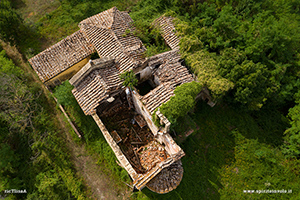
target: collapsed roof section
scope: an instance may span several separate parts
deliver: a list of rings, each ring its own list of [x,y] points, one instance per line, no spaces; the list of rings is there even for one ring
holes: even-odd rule
[[[193,77],[180,62],[179,47],[179,40],[174,32],[175,28],[172,23],[173,18],[163,17],[156,20],[161,28],[166,42],[173,50],[145,59],[144,54],[146,50],[140,39],[132,34],[135,30],[132,24],[132,20],[127,12],[121,12],[115,7],[84,20],[79,24],[80,30],[59,43],[46,50],[47,54],[43,53],[37,56],[44,63],[40,65],[35,64],[35,58],[31,59],[31,63],[43,82],[67,69],[92,53],[95,48],[101,59],[92,60],[85,64],[69,81],[74,87],[72,92],[80,106],[86,115],[92,115],[95,121],[114,152],[122,167],[124,167],[132,178],[134,187],[140,190],[146,186],[151,190],[160,193],[165,193],[177,188],[182,178],[183,170],[180,160],[185,154],[168,133],[171,123],[159,111],[155,113],[163,127],[157,127],[151,117],[156,108],[167,102],[174,94],[175,88],[180,84],[193,81]],[[151,81],[156,88],[142,96],[135,91],[123,90],[122,82],[119,77],[121,73],[133,69],[140,77],[139,81]],[[113,124],[112,128],[109,132],[101,121],[100,116],[104,119],[115,119],[131,112],[139,114],[130,119],[121,119]],[[144,130],[135,128],[133,123],[136,119],[139,126],[144,120]],[[69,45],[65,45],[69,40],[73,41]],[[76,50],[77,56],[71,53]],[[141,119],[137,120],[139,115]]]
[[[72,92],[80,106],[86,115],[90,115],[96,113],[96,107],[100,104],[102,100],[109,99],[110,95],[117,91],[122,87],[122,83],[119,77],[119,71],[116,66],[115,60],[111,56],[106,58],[102,58],[95,60],[91,61],[84,66],[77,74],[70,79],[70,83],[75,87]]]
[[[141,63],[145,62],[144,54],[146,50],[141,40],[133,34],[134,30],[134,26],[132,24],[133,21],[130,17],[127,12],[121,12],[115,7],[93,16],[84,20],[80,22],[79,26],[86,36],[89,42],[94,46],[100,57],[113,56],[119,65],[118,67],[121,72],[127,71],[132,69]]]
[[[67,37],[56,44],[47,49],[30,59],[28,60],[32,66],[37,73],[42,82],[45,82],[59,74],[67,69],[90,55],[94,52],[94,48],[87,41],[83,35],[81,31],[78,31],[73,34]]]
[[[154,77],[154,81],[158,86],[150,92],[144,96],[143,96],[141,100],[148,110],[149,110],[152,115],[156,108],[160,107],[164,103],[170,100],[171,97],[174,96],[174,91],[176,87],[184,83],[191,82],[194,80],[192,76],[189,72],[186,67],[182,66],[180,62],[179,63],[180,57],[178,48],[168,52],[162,53],[149,58],[149,65],[153,68],[154,67],[153,73]]]
[[[158,116],[165,128],[160,129],[158,133],[152,130],[153,122],[148,120],[143,106],[139,101],[136,95],[131,90],[127,89],[126,92],[124,91],[115,96],[115,100],[106,105],[104,109],[97,109],[97,113],[92,115],[104,136],[114,152],[118,160],[118,164],[128,172],[133,181],[133,185],[136,189],[140,190],[146,186],[150,188],[153,191],[160,193],[165,193],[175,189],[179,184],[182,178],[183,170],[179,160],[185,155],[182,149],[179,147],[168,133],[164,131],[169,122],[163,115],[159,113]],[[133,104],[135,109],[129,109],[129,106]],[[161,181],[166,181],[166,183],[162,183]],[[153,177],[156,180],[152,181]]]
[[[154,21],[154,25],[159,25],[162,32],[162,35],[168,45],[171,49],[179,48],[179,47],[180,37],[179,39],[176,35],[175,28],[173,22],[174,18],[169,16],[169,17],[163,15]]]

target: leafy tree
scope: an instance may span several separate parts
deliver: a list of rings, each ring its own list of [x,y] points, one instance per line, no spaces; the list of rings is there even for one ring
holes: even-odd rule
[[[204,50],[200,50],[192,54],[190,54],[186,57],[186,61],[188,65],[190,65],[194,72],[197,76],[198,80],[201,84],[206,86],[211,90],[212,94],[215,99],[220,98],[225,95],[228,91],[234,87],[234,83],[229,80],[219,75],[218,68],[218,64],[216,60],[216,58],[214,54],[210,54],[209,52]]]
[[[289,158],[295,158],[299,159],[300,157],[300,92],[299,92],[295,95],[296,99],[296,103],[297,103],[293,108],[289,109],[289,111],[288,115],[290,118],[290,123],[291,127],[286,130],[285,133],[285,142],[283,146],[282,147],[283,153]]]
[[[0,190],[3,191],[6,189],[17,188],[23,187],[22,186],[22,181],[17,175],[18,170],[17,169],[20,165],[18,156],[7,143],[0,143],[0,158],[1,156],[0,165]]]
[[[37,109],[32,103],[34,98],[32,94],[24,84],[20,80],[15,77],[11,76],[11,77],[3,73],[0,73],[0,109],[1,111],[0,115],[2,119],[6,121],[9,125],[11,130],[17,131],[21,133],[28,127],[33,128],[32,118],[34,113]]]
[[[186,115],[195,105],[195,99],[197,95],[198,95],[202,88],[202,85],[199,83],[194,81],[189,83],[185,83],[177,87],[174,91],[175,96],[171,97],[171,99],[166,103],[162,104],[159,108],[161,112],[162,113],[167,117],[170,122],[174,124],[179,117],[182,117]],[[154,119],[156,119],[155,114],[154,115]]]
[[[58,103],[62,105],[67,106],[71,105],[73,100],[74,100],[73,95],[71,91],[72,91],[73,87],[69,82],[70,81],[66,81],[62,83],[61,86],[55,88],[54,96],[57,98]]]
[[[123,84],[125,87],[129,87],[129,88],[133,89],[133,87],[137,86],[138,81],[133,71],[127,71],[119,75],[120,79],[123,80]]]
[[[276,16],[271,14],[272,11],[264,11],[266,12],[259,13],[253,21],[253,23],[249,24],[248,27],[244,26],[240,30],[244,32],[245,36],[245,51],[248,56],[255,62],[264,62],[269,65],[274,67],[270,61],[277,63],[287,63],[294,59],[293,57],[297,51],[294,50],[299,49],[300,38],[297,33],[300,29],[297,20],[289,20],[292,18],[300,18],[292,14],[280,16],[279,20]]]
[[[22,21],[21,18],[11,6],[10,1],[6,0],[1,0],[0,3],[0,38],[5,41],[14,44],[18,41],[19,41],[20,35],[21,37],[20,30],[22,25]]]
[[[219,11],[218,17],[214,21],[212,27],[213,32],[216,36],[216,41],[215,43],[211,43],[210,48],[215,49],[219,51],[224,48],[234,46],[236,42],[237,43],[240,38],[239,37],[239,32],[238,27],[239,27],[241,23],[237,16],[233,14],[233,10],[231,6],[224,6],[220,12]]]
[[[5,51],[0,49],[0,72],[10,75],[12,75],[17,76],[17,77],[22,79],[23,78],[22,74],[23,74],[21,69],[15,65],[14,65],[13,61],[6,56],[6,52]]]
[[[266,66],[260,63],[254,63],[250,60],[248,60],[244,52],[232,48],[228,48],[220,52],[219,61],[219,73],[225,78],[236,84],[231,92],[234,97],[234,101],[242,104],[247,106],[250,110],[253,110],[261,108],[274,90],[275,90],[275,86],[273,86],[272,82],[269,77],[271,76]]]

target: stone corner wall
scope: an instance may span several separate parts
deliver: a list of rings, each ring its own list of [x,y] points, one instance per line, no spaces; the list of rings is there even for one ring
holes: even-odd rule
[[[159,131],[157,127],[152,120],[152,117],[150,113],[147,109],[143,104],[140,99],[141,99],[141,97],[137,92],[133,91],[131,91],[129,95],[133,96],[132,97],[132,100],[136,111],[144,117],[145,121],[146,121],[148,126],[154,135],[155,136],[157,135],[158,131]]]
[[[165,125],[163,132],[163,133],[167,134],[165,133],[169,133],[171,123],[169,121],[160,111],[159,109],[156,113],[155,113],[158,118],[159,118],[160,122],[161,125]]]

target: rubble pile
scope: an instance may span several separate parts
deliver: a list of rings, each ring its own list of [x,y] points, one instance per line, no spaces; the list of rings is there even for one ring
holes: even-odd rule
[[[141,156],[144,156],[143,151],[150,143],[154,141],[154,137],[147,125],[142,124],[145,120],[140,118],[143,116],[137,114],[135,111],[129,108],[127,102],[123,100],[121,101],[115,100],[119,103],[112,104],[112,107],[106,108],[102,113],[101,117],[108,130],[113,137],[115,141],[120,147],[122,151],[129,161],[130,163],[137,172],[138,173],[146,173],[151,167],[149,163],[153,163],[153,161],[143,161]],[[152,146],[148,151],[150,156],[150,151],[154,148]],[[139,120],[140,124],[139,125],[135,119]],[[153,154],[151,151],[151,155]]]
[[[158,163],[165,160],[169,157],[170,157],[169,155],[161,144],[156,141],[153,141],[148,144],[142,147],[138,150],[138,154],[140,158],[140,162],[143,167],[148,171],[150,170]]]

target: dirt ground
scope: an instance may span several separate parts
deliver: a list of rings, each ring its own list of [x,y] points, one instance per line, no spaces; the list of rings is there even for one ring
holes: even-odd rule
[[[117,186],[110,176],[100,172],[102,171],[101,166],[96,164],[97,160],[89,155],[88,154],[85,148],[85,145],[79,145],[75,143],[70,135],[64,125],[65,122],[62,119],[63,115],[58,116],[58,117],[66,135],[67,144],[70,150],[71,150],[72,158],[74,164],[79,176],[84,178],[84,181],[91,193],[91,197],[94,199],[105,200],[121,200],[129,199],[131,194],[130,188],[124,184],[124,187]]]

